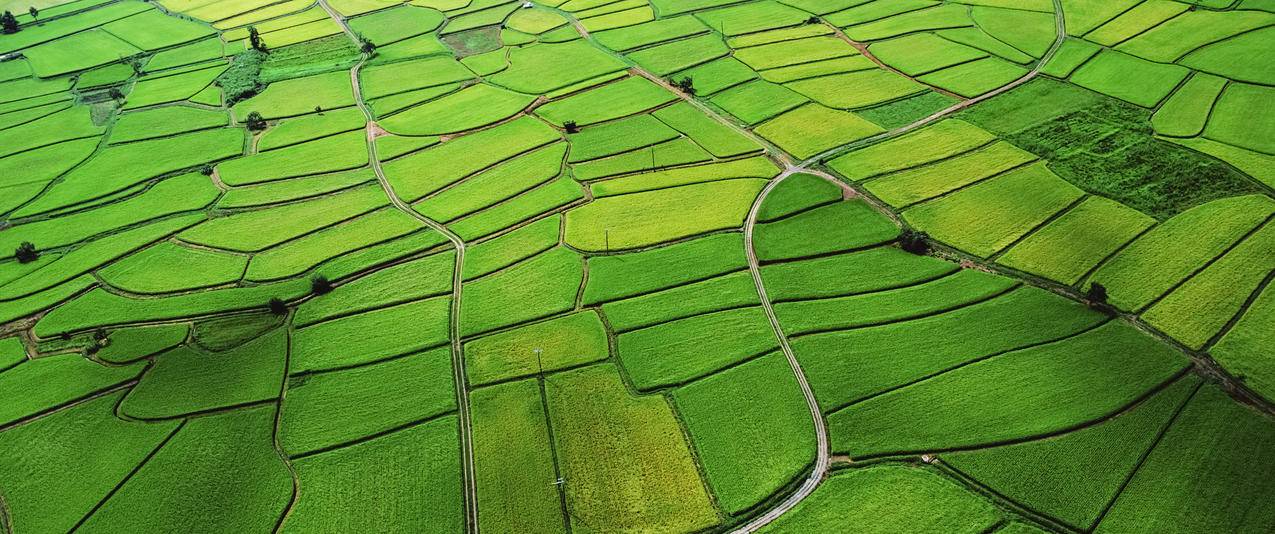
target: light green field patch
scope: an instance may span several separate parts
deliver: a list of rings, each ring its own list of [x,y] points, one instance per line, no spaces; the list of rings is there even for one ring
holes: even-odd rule
[[[536,114],[561,127],[566,121],[573,121],[579,126],[585,126],[643,112],[677,99],[676,96],[659,86],[639,76],[633,76],[541,106],[536,109]]]
[[[807,103],[808,100],[798,93],[781,85],[762,80],[756,80],[724,91],[711,98],[712,103],[750,125],[759,123]]]
[[[718,521],[675,416],[663,397],[633,397],[625,389],[613,364],[601,364],[556,375],[546,383],[548,409],[554,432],[554,440],[569,502],[573,502],[571,520],[575,528],[591,528],[603,531],[636,530],[667,531],[690,531],[711,527]]]
[[[1275,98],[1275,88],[1246,84],[1229,84],[1222,93],[1208,121],[1205,136],[1212,139],[1250,150],[1268,154],[1275,154],[1275,116],[1269,113],[1254,114],[1254,110],[1261,109]]]
[[[853,181],[860,181],[887,173],[902,170],[951,157],[990,143],[996,139],[993,135],[969,123],[959,120],[944,120],[936,124],[902,136],[847,153],[830,161],[829,166],[843,176]]]
[[[1162,100],[1189,74],[1189,70],[1181,66],[1152,63],[1123,53],[1110,50],[1103,50],[1071,76],[1070,80],[1083,87],[1145,107],[1153,107]]]
[[[465,344],[466,363],[469,379],[475,386],[533,375],[573,367],[606,358],[609,352],[607,335],[596,312],[587,310],[562,317],[513,329],[473,340]]]
[[[450,310],[450,297],[434,297],[386,307],[337,318],[298,329],[293,335],[290,371],[294,373],[325,370],[355,365],[444,345],[448,337],[448,314]],[[406,328],[411,327],[409,336]]]
[[[944,39],[932,33],[919,33],[874,43],[868,49],[881,61],[908,75],[920,75],[961,63],[987,57],[986,52],[955,42]]]
[[[318,75],[281,81],[273,83],[254,97],[236,104],[233,108],[236,119],[242,123],[251,112],[256,111],[267,119],[299,115],[313,112],[316,107],[328,110],[354,105],[349,73],[344,70]]]
[[[601,197],[620,195],[690,184],[744,178],[771,178],[779,174],[780,170],[774,163],[764,157],[753,157],[747,159],[657,171],[603,181],[595,183],[590,187],[596,196]]]
[[[1165,103],[1152,117],[1152,124],[1158,134],[1177,137],[1188,137],[1199,135],[1204,129],[1214,105],[1226,84],[1225,79],[1203,73],[1197,73],[1169,98]]]
[[[572,147],[568,159],[568,163],[576,163],[614,155],[657,144],[678,137],[679,133],[651,115],[640,115],[584,129],[578,133],[567,135]]]
[[[726,56],[730,53],[730,49],[724,44],[721,37],[715,34],[708,34],[675,41],[649,48],[645,48],[628,54],[629,58],[659,76],[665,75],[707,63],[715,59]]]
[[[719,158],[731,157],[762,150],[758,144],[731,128],[709,117],[688,103],[679,103],[657,111],[652,115],[687,136]]]
[[[565,243],[582,250],[595,251],[632,249],[675,240],[710,231],[741,227],[753,199],[765,184],[765,180],[753,179],[741,179],[689,185],[673,188],[600,198],[566,213]],[[698,216],[685,218],[686,210],[692,210]]]
[[[562,163],[568,147],[567,143],[558,143],[497,164],[417,203],[414,209],[435,221],[447,223],[525,192],[554,178],[562,172]]]
[[[1081,197],[1084,192],[1050,172],[1043,164],[1037,163],[959,191],[948,196],[909,209],[903,213],[904,219],[938,239],[970,253],[985,257],[996,253]]]
[[[178,134],[196,130],[226,126],[230,120],[224,111],[215,111],[182,106],[168,106],[154,109],[123,114],[112,129],[110,141],[116,143],[144,140]]]
[[[381,120],[380,124],[388,131],[395,134],[411,136],[438,135],[474,129],[507,119],[524,110],[535,98],[484,84],[477,84],[421,105],[412,107]]]
[[[479,519],[481,528],[497,532],[525,532],[560,533],[566,530],[558,491],[527,491],[528,488],[550,485],[557,480],[554,458],[540,386],[537,380],[524,380],[477,389],[471,393],[478,504],[484,510]]]
[[[924,86],[906,78],[882,69],[871,69],[852,72],[822,76],[787,83],[786,86],[827,107],[847,110],[872,106],[906,97],[927,90]]]
[[[902,207],[921,202],[1001,173],[1035,160],[1035,156],[1004,141],[996,141],[989,145],[946,159],[875,178],[866,182],[865,186],[871,193],[892,206]]]
[[[919,81],[938,87],[967,98],[973,98],[1004,86],[1026,75],[1028,71],[1021,66],[996,58],[991,57],[951,67],[919,77]]]
[[[822,152],[866,138],[885,131],[878,126],[851,113],[828,108],[818,104],[810,104],[788,112],[755,128],[756,133],[777,145],[782,149],[801,159],[809,158]]]
[[[233,186],[247,185],[297,177],[355,169],[368,164],[367,137],[361,129],[298,144],[272,151],[259,153],[242,158],[227,161],[217,166],[217,172],[223,182]]]
[[[587,42],[581,40],[558,44],[540,44],[514,49],[509,52],[510,68],[489,77],[491,83],[527,94],[541,94],[623,69],[625,64],[595,48]]]
[[[365,124],[365,118],[361,110],[354,108],[343,109],[302,116],[286,120],[270,128],[259,137],[256,148],[260,151],[272,150],[363,128]]]
[[[189,247],[169,242],[162,242],[140,252],[131,255],[99,271],[98,275],[109,285],[132,293],[150,294],[204,288],[238,281],[243,274],[249,259],[245,256]]]
[[[557,247],[546,252],[493,274],[467,282],[464,291],[464,304],[460,319],[462,336],[467,337],[526,322],[551,316],[572,309],[584,276],[584,263],[581,257],[566,247]]]
[[[1099,196],[1090,196],[1057,219],[1051,222],[1016,245],[998,260],[1004,265],[1070,285],[1076,284],[1082,276],[1104,259],[1157,222],[1152,218],[1116,202]]]

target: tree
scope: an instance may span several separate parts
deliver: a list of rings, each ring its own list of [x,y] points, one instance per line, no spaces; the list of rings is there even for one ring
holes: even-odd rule
[[[677,80],[670,80],[670,84],[674,86],[675,88],[688,95],[695,96],[696,92],[697,92],[693,84],[693,78],[688,76]]]
[[[812,16],[808,18],[805,22],[805,24],[811,25],[820,23],[820,19],[816,16]]]
[[[17,33],[19,30],[19,25],[15,17],[10,11],[6,10],[0,17],[0,33],[7,34]]]
[[[39,256],[39,254],[32,242],[24,241],[16,249],[14,255],[18,262],[24,264],[33,262],[37,260]]]
[[[1108,304],[1108,296],[1106,288],[1100,283],[1091,283],[1086,293],[1086,299],[1095,304]]]
[[[38,13],[39,13],[38,9],[34,6],[30,6],[29,8],[29,12],[32,18],[34,19],[38,18]]]
[[[121,100],[125,97],[121,90],[117,87],[112,87],[108,92],[109,97],[116,100]]]
[[[263,131],[266,127],[266,122],[260,113],[256,111],[253,111],[248,114],[245,123],[249,130],[256,132]]]
[[[274,297],[268,303],[268,307],[271,313],[278,316],[286,315],[288,311],[286,303],[278,297]]]
[[[566,133],[571,134],[577,133],[579,130],[577,123],[573,120],[565,121],[563,125]]]
[[[206,176],[211,176],[214,172],[214,166],[206,164],[200,167],[200,173]]]
[[[265,44],[261,39],[258,30],[253,26],[249,26],[248,30],[250,43],[252,48],[263,53],[268,53],[268,50]]]
[[[331,292],[334,288],[332,282],[326,277],[322,275],[319,275],[311,279],[312,292],[316,295],[324,295]]]
[[[361,35],[357,38],[359,39],[360,47],[361,52],[369,57],[375,54],[376,49],[376,45],[372,42]]]
[[[905,229],[900,236],[900,245],[903,250],[916,255],[927,255],[931,250],[928,234],[911,229]]]

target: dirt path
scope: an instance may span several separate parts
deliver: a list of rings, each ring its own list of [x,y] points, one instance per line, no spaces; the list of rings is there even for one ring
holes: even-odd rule
[[[453,379],[456,393],[462,455],[462,470],[467,531],[474,534],[479,531],[477,498],[473,451],[473,442],[469,400],[459,325],[463,290],[463,271],[466,243],[459,236],[443,225],[426,217],[415,210],[398,196],[384,173],[377,154],[375,139],[383,131],[375,122],[375,117],[363,97],[358,73],[370,58],[367,54],[363,54],[362,59],[349,71],[356,104],[365,115],[367,132],[367,147],[372,168],[381,187],[394,207],[445,236],[455,249],[456,255],[452,277],[453,281],[449,322],[449,336],[451,340]],[[357,45],[361,44],[359,38],[349,27],[347,21],[324,0],[318,0],[319,4]]]

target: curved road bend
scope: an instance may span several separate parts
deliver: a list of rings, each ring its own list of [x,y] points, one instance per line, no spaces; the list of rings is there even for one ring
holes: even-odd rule
[[[466,244],[459,236],[443,225],[426,217],[413,209],[397,195],[384,173],[376,151],[375,136],[375,117],[362,96],[359,72],[370,57],[364,53],[359,62],[351,68],[350,73],[355,102],[366,118],[367,145],[370,164],[382,189],[394,207],[444,235],[455,249],[456,256],[454,264],[449,330],[452,347],[452,364],[460,431],[463,483],[467,531],[474,534],[479,532],[477,498],[473,451],[469,396],[465,387],[466,379],[459,324],[460,318],[464,261]],[[317,2],[357,45],[361,44],[359,38],[350,28],[345,18],[337,12],[324,0]]]

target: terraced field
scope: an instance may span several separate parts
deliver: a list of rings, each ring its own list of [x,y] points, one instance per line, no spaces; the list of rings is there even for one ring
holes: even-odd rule
[[[0,532],[967,532],[972,533],[1275,532],[1275,351],[1275,3],[1255,0],[27,0],[0,4],[0,287]]]

